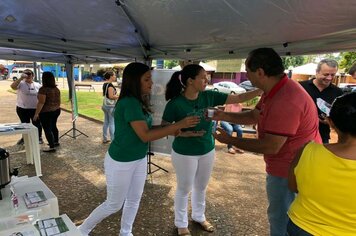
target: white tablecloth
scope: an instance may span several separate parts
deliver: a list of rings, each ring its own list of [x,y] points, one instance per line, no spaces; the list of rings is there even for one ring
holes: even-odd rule
[[[0,234],[2,236],[7,236],[17,232],[33,232],[33,236],[40,236],[40,234],[36,228],[31,224],[29,223],[30,224],[18,225],[10,229],[8,229],[1,231]],[[71,220],[66,214],[64,214],[60,216],[64,221],[69,230],[63,234],[66,236],[82,236],[82,235]]]
[[[30,164],[35,164],[36,174],[38,176],[42,176],[41,167],[40,151],[39,144],[38,132],[37,127],[29,123],[23,123],[19,124],[0,124],[0,136],[6,135],[23,134],[25,146],[27,163]]]
[[[3,200],[0,200],[0,221],[5,221],[18,216],[25,215],[30,216],[32,220],[48,218],[54,217],[58,217],[59,215],[58,199],[54,194],[45,184],[39,177],[35,176],[35,177],[26,178],[13,184],[13,183],[8,184],[4,189],[2,189]],[[48,204],[46,205],[30,209],[26,207],[23,197],[27,192],[32,192],[34,191],[43,191],[47,199]],[[16,211],[12,206],[10,195],[10,184],[13,186],[18,197],[19,205]],[[0,223],[0,231],[1,229],[1,225]]]

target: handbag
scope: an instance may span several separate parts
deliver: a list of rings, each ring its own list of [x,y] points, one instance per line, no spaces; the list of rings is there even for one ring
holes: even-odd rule
[[[107,85],[106,88],[104,97],[103,101],[103,105],[109,107],[115,107],[116,103],[116,100],[114,100],[107,98],[107,92],[109,85]]]

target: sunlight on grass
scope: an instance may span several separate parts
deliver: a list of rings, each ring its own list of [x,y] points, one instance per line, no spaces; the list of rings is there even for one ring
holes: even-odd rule
[[[87,116],[98,120],[103,121],[104,117],[103,111],[101,110],[102,102],[102,96],[100,92],[95,92],[77,91],[78,110],[79,114]],[[68,90],[61,90],[61,107],[67,109],[67,110],[71,110],[71,105],[68,96],[70,95],[69,94]]]

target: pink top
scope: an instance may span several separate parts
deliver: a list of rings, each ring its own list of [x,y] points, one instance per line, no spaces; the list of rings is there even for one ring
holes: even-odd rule
[[[225,107],[224,111],[227,112],[240,112],[242,109],[242,105],[239,103],[235,104],[227,104]]]
[[[266,163],[266,172],[272,175],[287,178],[290,164],[299,149],[306,143],[312,140],[321,144],[321,139],[319,134],[318,127],[319,122],[316,108],[312,99],[298,83],[285,76],[268,94],[264,94],[255,108],[260,110],[260,115],[258,123],[258,132],[259,138],[263,138],[266,133],[288,137],[286,141],[278,153],[273,155],[267,154],[263,156]]]

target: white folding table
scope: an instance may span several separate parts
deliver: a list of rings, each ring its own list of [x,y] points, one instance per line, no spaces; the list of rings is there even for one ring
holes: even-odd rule
[[[35,164],[36,175],[38,176],[42,176],[41,167],[40,150],[39,146],[38,129],[33,124],[29,123],[22,123],[18,124],[0,124],[0,136],[9,135],[19,134],[23,134],[24,141],[26,153],[26,156],[27,164]]]
[[[33,220],[54,217],[59,217],[59,212],[58,199],[54,194],[39,177],[35,176],[28,178],[24,178],[21,180],[14,183],[12,182],[3,189],[1,189],[3,198],[3,200],[0,200],[0,222],[13,218],[26,215],[31,217]],[[48,204],[39,207],[28,209],[24,201],[23,196],[28,192],[33,192],[36,191],[43,191],[43,192],[47,199]],[[18,208],[16,209],[13,208],[10,195],[10,185],[12,185],[18,198]]]

